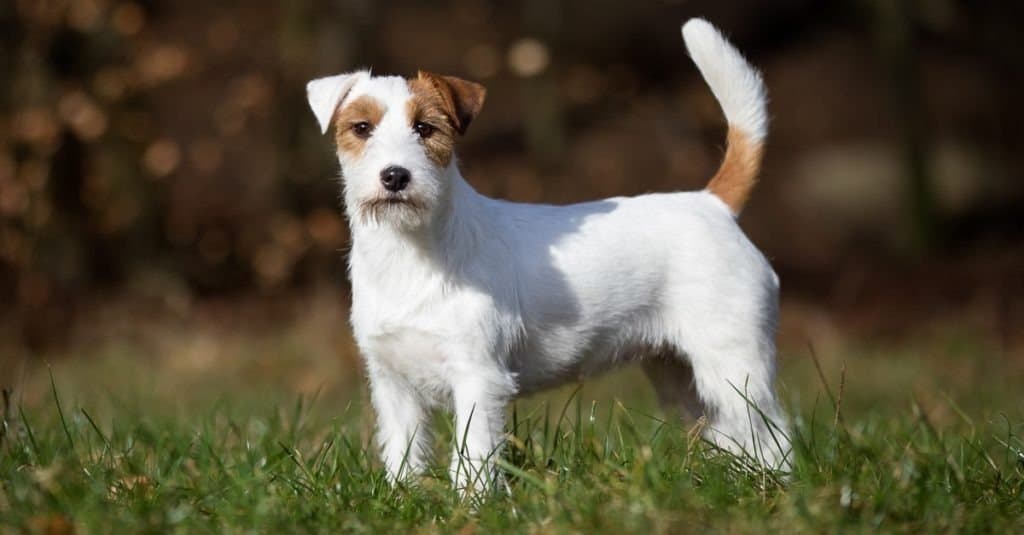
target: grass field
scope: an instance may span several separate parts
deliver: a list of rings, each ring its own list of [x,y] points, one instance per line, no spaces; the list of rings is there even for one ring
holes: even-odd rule
[[[674,532],[1024,532],[1024,401],[1020,394],[1024,372],[969,334],[945,334],[875,346],[845,344],[819,356],[821,373],[806,349],[782,352],[780,390],[794,416],[796,450],[792,474],[787,478],[754,470],[698,441],[687,424],[665,423],[638,371],[628,370],[517,403],[510,411],[510,440],[501,465],[512,490],[472,504],[449,491],[445,471],[451,428],[439,414],[435,471],[410,486],[389,487],[368,441],[372,422],[359,376],[351,374],[352,361],[311,357],[304,332],[288,332],[233,345],[232,355],[203,360],[189,344],[206,344],[198,334],[175,358],[143,354],[147,349],[128,343],[98,345],[82,355],[27,369],[18,403],[11,402],[0,457],[0,532],[340,532]]]

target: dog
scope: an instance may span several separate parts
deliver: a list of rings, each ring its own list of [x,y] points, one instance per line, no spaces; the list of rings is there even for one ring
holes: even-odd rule
[[[503,441],[506,404],[516,397],[579,379],[627,362],[640,362],[664,407],[706,417],[705,438],[725,450],[751,457],[770,469],[785,466],[789,448],[786,417],[773,391],[779,280],[766,259],[738,227],[737,218],[757,180],[767,126],[766,95],[761,76],[711,23],[693,18],[681,26],[684,43],[728,120],[728,144],[722,165],[703,191],[662,193],[560,206],[505,202],[480,195],[461,175],[454,152],[456,137],[463,135],[482,109],[487,90],[475,82],[421,71],[411,79],[359,71],[312,80],[307,86],[308,101],[324,134],[333,126],[352,241],[349,262],[352,292],[351,326],[367,370],[382,460],[392,481],[423,471],[427,447],[428,410],[444,403],[454,411],[456,443],[450,470],[454,486],[470,490],[495,477],[495,458]]]

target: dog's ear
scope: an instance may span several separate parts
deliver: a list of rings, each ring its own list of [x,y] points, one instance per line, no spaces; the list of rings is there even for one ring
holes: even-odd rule
[[[443,101],[445,110],[451,119],[456,130],[460,135],[464,135],[469,125],[482,109],[486,95],[486,88],[480,84],[451,76],[445,76],[423,71],[418,71],[418,79],[429,83],[435,90]]]
[[[364,70],[315,79],[307,83],[307,97],[309,104],[321,127],[322,133],[326,133],[336,110],[347,94],[358,81],[369,77],[369,72]]]

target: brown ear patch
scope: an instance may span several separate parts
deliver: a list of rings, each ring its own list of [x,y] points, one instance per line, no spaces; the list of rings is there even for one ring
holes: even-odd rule
[[[486,96],[486,88],[477,83],[450,76],[439,75],[423,71],[418,71],[417,81],[423,85],[431,88],[437,95],[457,132],[461,135],[465,134],[469,125],[482,109]]]
[[[368,138],[357,135],[353,129],[354,124],[364,122],[369,123],[371,128],[370,133],[372,137],[372,131],[381,121],[386,111],[386,107],[378,100],[365,94],[356,99],[337,112],[334,120],[335,128],[335,138],[338,149],[355,157],[360,156]]]
[[[413,97],[407,102],[407,114],[410,128],[414,128],[415,123],[422,122],[428,124],[434,128],[434,132],[428,137],[422,138],[423,144],[431,161],[441,167],[447,167],[451,160],[454,148],[456,128],[447,111],[447,103],[431,83],[422,79],[414,79],[407,82]]]

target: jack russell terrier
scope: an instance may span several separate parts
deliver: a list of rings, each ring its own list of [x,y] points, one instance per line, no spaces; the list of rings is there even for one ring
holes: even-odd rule
[[[704,438],[726,450],[751,457],[770,469],[788,465],[787,421],[773,391],[779,280],[766,259],[742,232],[736,220],[757,179],[767,127],[765,90],[760,75],[710,23],[694,18],[681,27],[685,45],[728,119],[728,145],[723,162],[704,190],[612,198],[567,206],[513,203],[481,196],[461,175],[454,152],[456,136],[464,134],[483,106],[486,89],[475,82],[421,71],[413,79],[359,71],[312,80],[307,86],[309,103],[324,133],[333,124],[352,241],[349,263],[352,291],[351,324],[368,373],[382,459],[392,480],[421,471],[425,465],[428,412],[441,403],[453,408],[457,443],[450,470],[455,488],[472,489],[495,476],[494,458],[503,442],[506,404],[515,397],[576,380],[623,363],[640,362],[664,406],[707,418]]]

